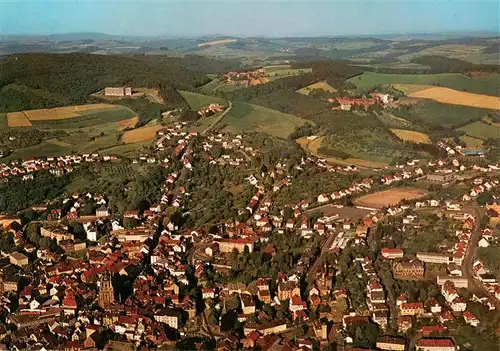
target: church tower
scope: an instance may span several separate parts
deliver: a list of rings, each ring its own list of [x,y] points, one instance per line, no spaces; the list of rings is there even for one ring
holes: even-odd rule
[[[109,274],[104,274],[102,279],[100,283],[99,290],[98,302],[100,307],[105,308],[114,302],[114,291]]]

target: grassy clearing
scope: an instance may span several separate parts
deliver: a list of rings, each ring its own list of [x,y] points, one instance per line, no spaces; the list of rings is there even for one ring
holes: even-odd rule
[[[460,141],[461,139],[465,143],[468,148],[479,149],[481,149],[483,146],[483,140],[466,135],[464,135],[460,137]]]
[[[393,128],[398,128],[403,129],[408,128],[413,126],[412,123],[405,119],[394,115],[386,111],[382,111],[384,112],[377,114],[378,119],[385,125],[388,127]]]
[[[193,128],[194,131],[201,132],[205,131],[206,129],[220,117],[220,114],[219,113],[211,116],[205,117],[202,118],[197,121],[195,126]]]
[[[214,78],[213,80],[206,84],[201,87],[200,88],[200,89],[204,94],[211,95],[215,92],[221,83],[219,79]]]
[[[434,74],[409,75],[397,74],[383,74],[370,72],[366,72],[361,75],[352,78],[348,80],[362,90],[371,90],[377,85],[407,84],[441,86],[460,91],[465,91],[473,93],[495,96],[500,95],[500,75],[494,75],[478,78],[470,78],[461,74],[454,73]]]
[[[425,126],[441,126],[449,128],[462,125],[468,121],[475,120],[479,120],[487,115],[491,111],[489,110],[465,106],[445,104],[430,100],[422,100],[421,102],[407,106],[406,108],[401,109],[395,113],[415,124]]]
[[[225,130],[235,133],[240,133],[254,131],[285,138],[290,134],[298,127],[304,124],[304,120],[294,115],[284,113],[261,106],[240,102],[234,102],[231,110],[223,119],[221,123],[226,125]]]
[[[34,157],[59,156],[62,156],[68,154],[74,153],[76,151],[72,148],[59,145],[51,140],[46,140],[39,144],[34,146],[18,149],[17,149],[10,155],[5,160],[20,159]]]
[[[224,106],[227,106],[227,101],[223,99],[218,97],[205,95],[186,91],[179,91],[179,92],[189,105],[191,109],[195,110],[199,110],[203,107],[208,105],[212,103],[217,103]]]
[[[433,88],[426,89],[412,93],[410,97],[429,99],[437,101],[442,103],[466,106],[489,109],[500,110],[500,98],[492,96],[483,95],[457,91],[452,89],[439,87],[431,87]]]
[[[278,68],[274,66],[270,69],[264,68],[266,72],[268,75],[269,80],[272,80],[281,78],[289,76],[294,76],[301,75],[303,74],[312,72],[312,68],[293,69],[291,68]]]
[[[326,159],[328,163],[347,166],[350,165],[355,165],[359,167],[366,168],[383,168],[389,164],[382,162],[378,162],[356,158],[339,159],[340,158],[323,155],[317,150],[321,147],[324,139],[323,135],[311,140],[306,138],[308,137],[303,137],[296,140],[297,143],[306,151],[318,157]]]
[[[495,139],[500,139],[500,127],[493,125],[489,125],[481,121],[479,121],[467,125],[457,129],[463,131],[469,136],[480,139],[485,140],[490,138]]]
[[[304,95],[309,95],[311,91],[316,89],[326,91],[324,92],[334,93],[338,90],[334,88],[325,81],[320,81],[295,91]]]
[[[390,129],[397,137],[404,141],[408,141],[416,143],[420,143],[429,144],[431,143],[429,136],[423,133],[418,132],[409,130],[397,129]]]
[[[140,154],[143,150],[143,147],[149,146],[152,144],[148,141],[144,141],[146,142],[138,142],[130,144],[126,144],[116,145],[116,146],[105,149],[100,152],[104,155],[108,155],[115,154],[121,155],[132,156]]]

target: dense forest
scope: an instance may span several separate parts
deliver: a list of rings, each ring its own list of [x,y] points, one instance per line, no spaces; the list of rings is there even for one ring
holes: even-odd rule
[[[49,199],[55,198],[63,193],[70,180],[70,176],[66,175],[61,177],[54,177],[45,171],[38,173],[34,179],[29,181],[22,181],[21,177],[16,177],[7,183],[0,184],[0,209],[6,213],[13,214],[20,210],[43,202]]]
[[[148,87],[171,86],[177,89],[192,90],[210,81],[206,74],[224,72],[238,65],[233,61],[214,60],[195,56],[186,56],[182,58],[157,57],[153,56],[108,56],[73,53],[71,54],[29,54],[8,56],[0,59],[0,112],[8,112],[26,109],[47,108],[75,104],[82,104],[87,102],[90,94],[100,90],[107,86],[119,86]]]

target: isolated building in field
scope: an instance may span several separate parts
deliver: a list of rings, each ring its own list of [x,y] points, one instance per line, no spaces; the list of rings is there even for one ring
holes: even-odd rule
[[[130,87],[106,87],[104,90],[104,95],[107,96],[131,96],[132,94],[132,88]]]

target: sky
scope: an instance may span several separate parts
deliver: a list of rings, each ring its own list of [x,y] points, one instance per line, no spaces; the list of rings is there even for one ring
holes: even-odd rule
[[[58,1],[28,0],[9,1],[0,0],[0,34],[6,35],[23,34],[53,34],[83,32],[97,32],[109,34],[143,36],[194,36],[218,34],[240,36],[296,36],[400,34],[487,31],[499,32],[500,12],[500,0],[480,1],[437,0],[417,1],[398,0],[346,1],[269,1],[207,1],[83,0],[62,0]]]

